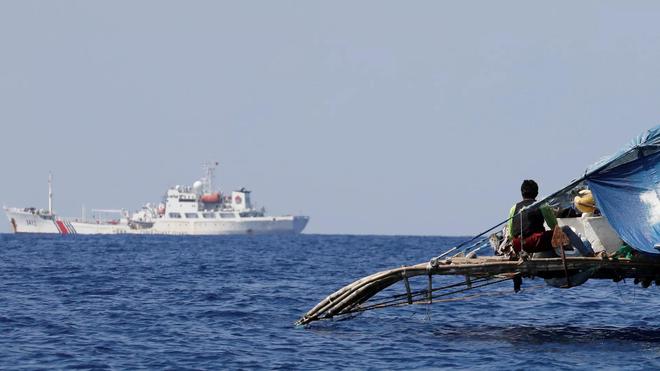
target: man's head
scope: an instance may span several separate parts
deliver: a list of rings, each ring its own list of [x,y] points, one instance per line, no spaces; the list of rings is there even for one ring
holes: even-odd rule
[[[538,193],[538,187],[537,183],[533,180],[527,179],[528,180],[524,180],[521,186],[521,193],[523,198],[526,199],[534,199],[537,197]]]

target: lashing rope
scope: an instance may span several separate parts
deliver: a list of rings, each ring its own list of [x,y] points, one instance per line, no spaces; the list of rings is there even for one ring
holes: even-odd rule
[[[447,296],[499,283],[512,279],[512,277],[508,277],[493,281],[491,277],[476,279],[473,283],[472,287],[468,287],[461,289],[443,293],[438,295],[433,295],[432,291],[435,292],[449,288],[466,285],[464,282],[445,286],[440,288],[433,289],[430,294],[427,290],[421,290],[413,293],[412,297],[427,296],[434,300],[438,298]],[[408,304],[407,300],[401,300],[401,295],[395,295],[379,302],[366,306],[352,308],[341,313],[342,314],[347,314],[395,306],[399,306]],[[413,301],[413,304],[423,303],[427,304],[430,302],[428,300],[419,300]],[[479,285],[475,285],[474,283],[484,282],[485,281],[492,281]]]

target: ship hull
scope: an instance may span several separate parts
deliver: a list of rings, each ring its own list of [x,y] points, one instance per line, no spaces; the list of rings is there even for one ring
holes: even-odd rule
[[[82,234],[86,235],[103,234],[130,234],[153,235],[238,235],[261,234],[300,234],[306,226],[309,218],[305,216],[274,216],[239,218],[232,220],[224,220],[220,219],[208,220],[201,219],[195,220],[183,220],[161,219],[155,221],[150,228],[133,228],[126,223],[111,224],[107,223],[85,222],[74,219],[62,219],[54,216],[40,215],[28,211],[16,209],[5,209],[13,233],[39,233],[68,235],[69,234]]]
[[[5,210],[9,221],[12,232],[17,233],[42,233],[61,234],[60,229],[55,219],[50,217],[35,214],[28,211],[15,211]]]

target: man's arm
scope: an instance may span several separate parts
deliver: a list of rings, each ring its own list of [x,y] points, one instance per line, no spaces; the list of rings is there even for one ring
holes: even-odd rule
[[[554,213],[552,209],[546,204],[545,204],[540,207],[540,210],[542,213],[546,223],[551,230],[557,225],[557,221]]]
[[[513,217],[515,214],[516,205],[514,204],[510,210],[509,217],[509,219],[507,223],[507,231],[509,236],[513,237],[512,228],[513,221]]]

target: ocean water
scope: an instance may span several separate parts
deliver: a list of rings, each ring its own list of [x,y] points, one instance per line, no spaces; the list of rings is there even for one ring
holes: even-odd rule
[[[522,293],[514,294],[510,282],[489,286],[485,296],[471,300],[368,311],[350,320],[317,322],[307,327],[295,327],[293,322],[327,295],[354,280],[383,269],[422,262],[460,242],[460,238],[432,237],[342,236],[307,235],[291,236],[177,237],[115,236],[111,237],[0,235],[0,369],[76,368],[81,369],[419,369],[451,368],[464,369],[546,369],[569,368],[592,369],[660,369],[660,288],[643,289],[631,283],[592,280],[580,287],[567,290],[546,287],[541,280],[525,280]],[[449,279],[434,278],[437,285]],[[392,287],[402,293],[402,283]],[[423,278],[413,286],[426,284]]]

